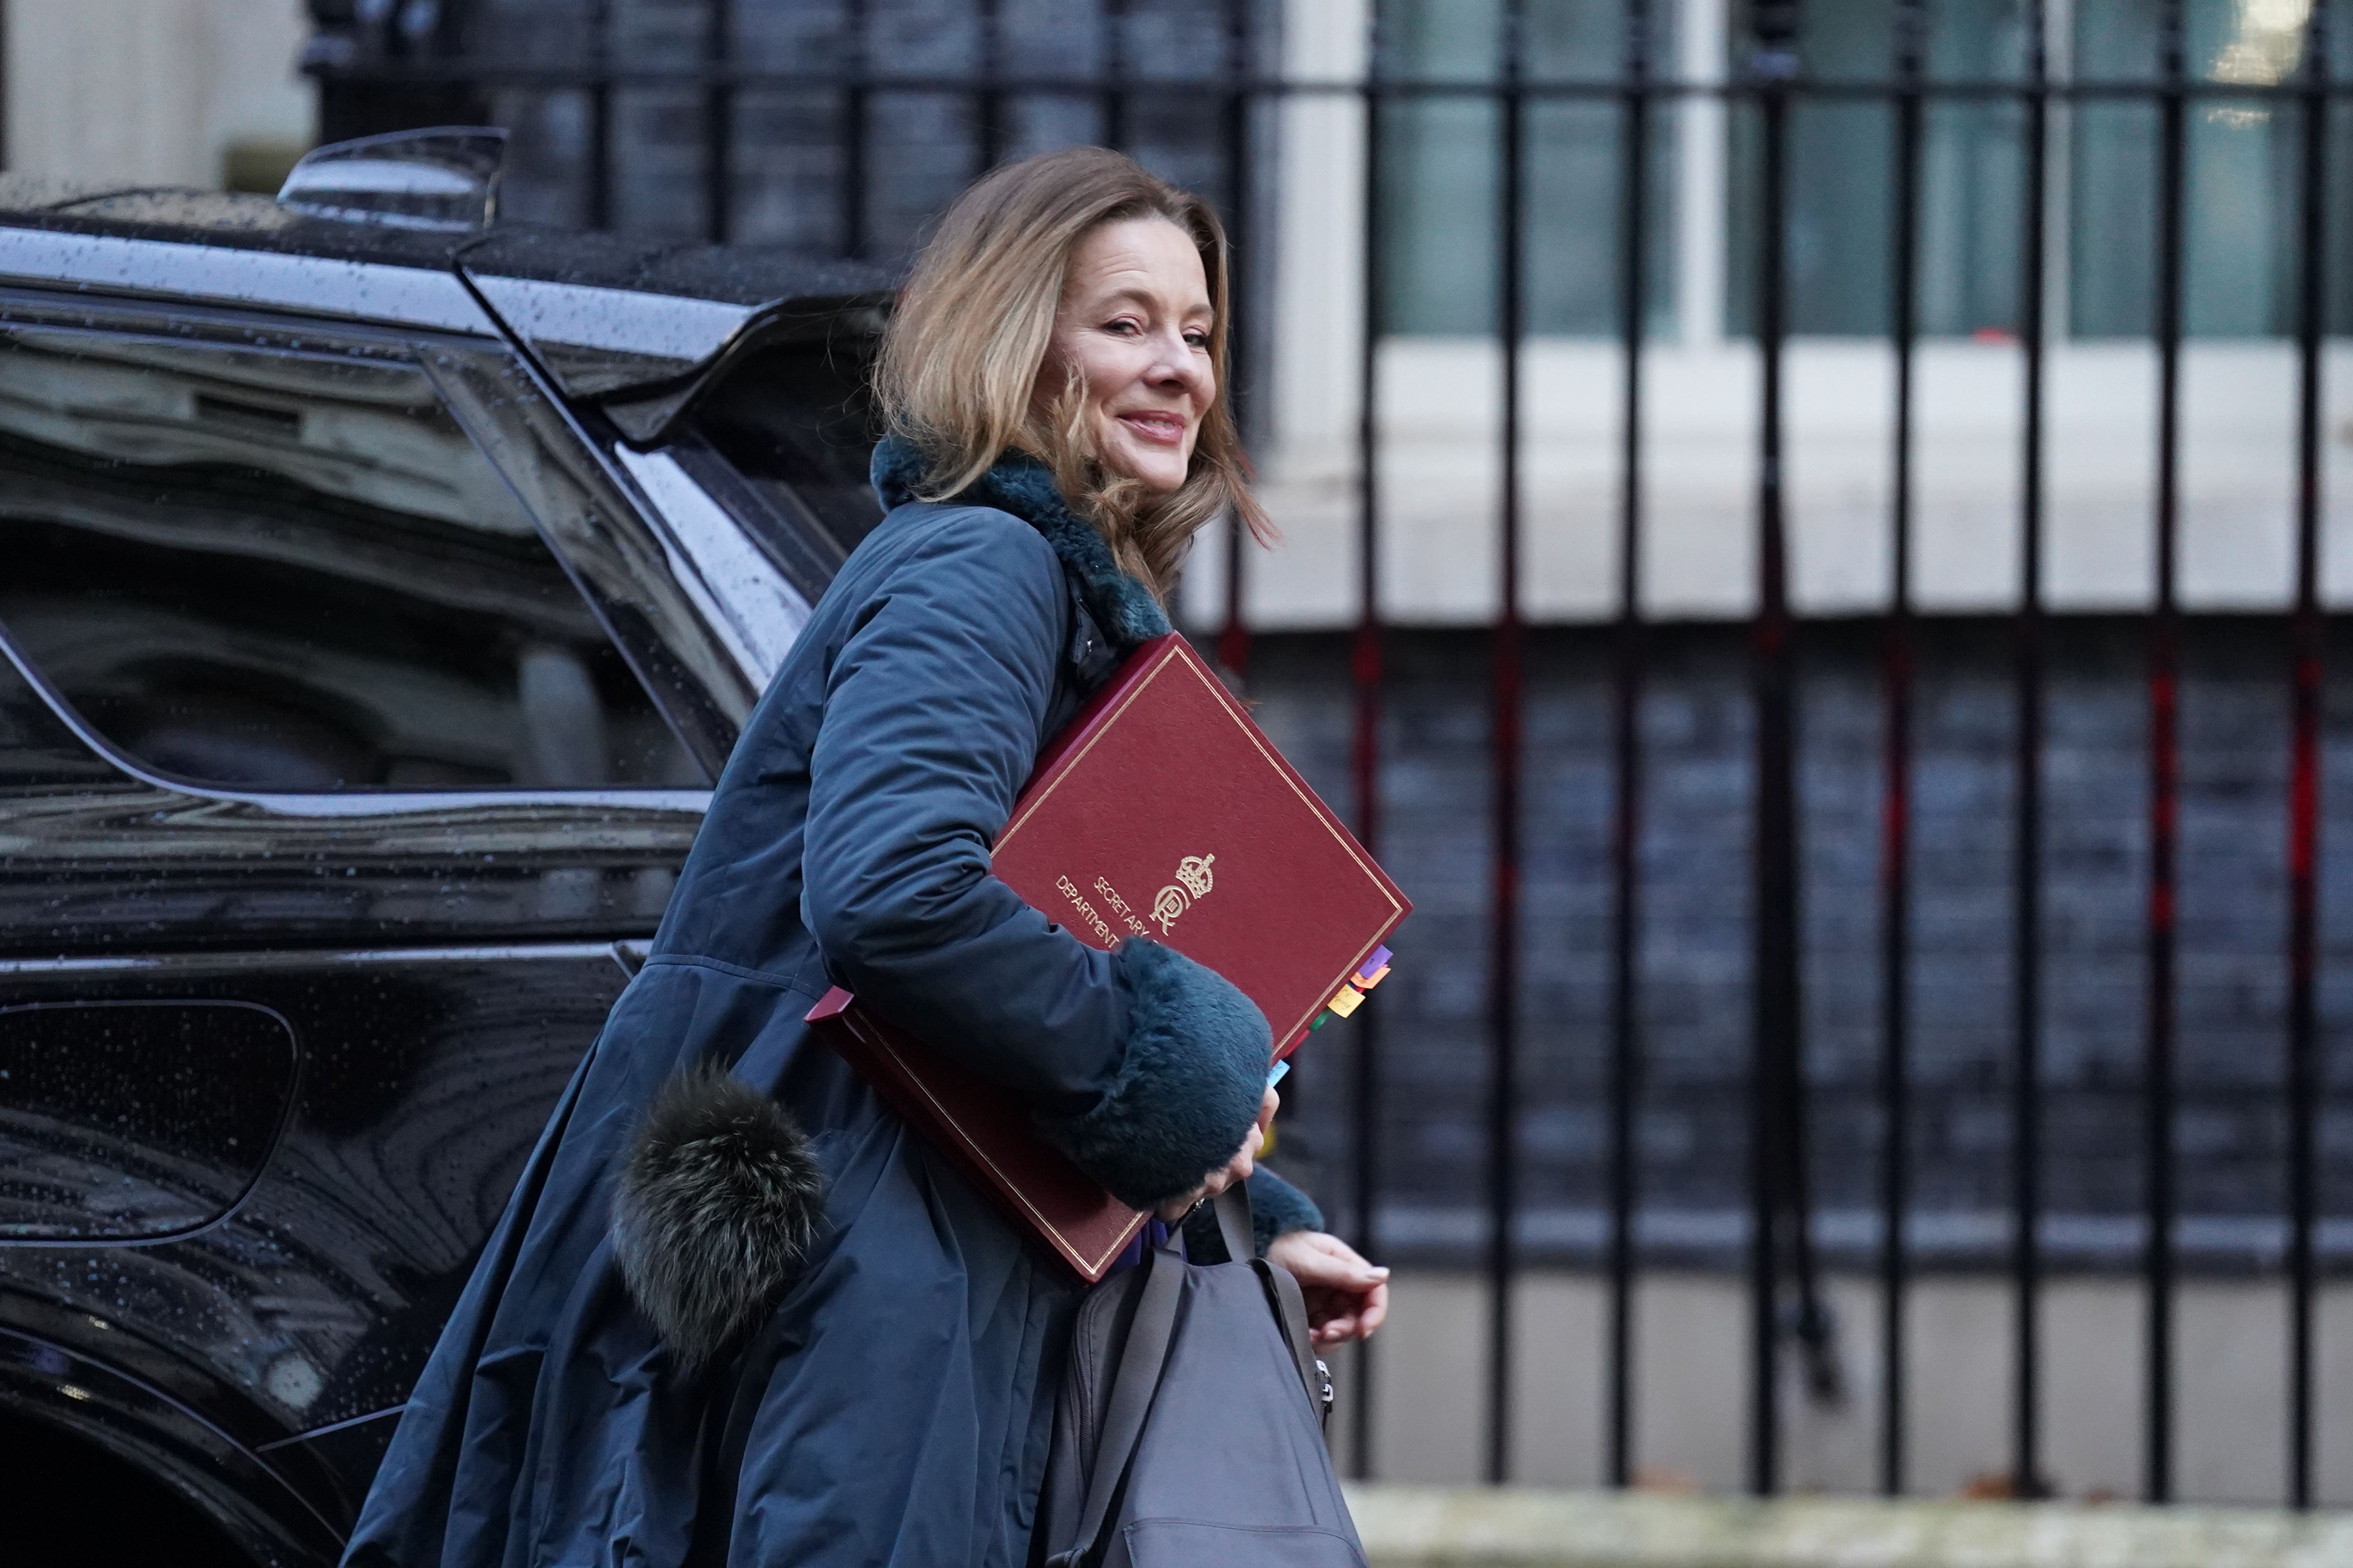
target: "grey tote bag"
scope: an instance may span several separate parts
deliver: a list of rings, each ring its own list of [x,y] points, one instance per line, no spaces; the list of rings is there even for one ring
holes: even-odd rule
[[[1253,1255],[1247,1200],[1238,1187],[1217,1203],[1230,1262],[1193,1265],[1169,1247],[1148,1248],[1144,1263],[1105,1281],[1082,1304],[1073,1331],[1068,1373],[1059,1398],[1036,1556],[1051,1568],[1365,1568],[1366,1561],[1327,1452],[1323,1429],[1332,1394],[1327,1373],[1313,1352],[1301,1289],[1289,1273]]]

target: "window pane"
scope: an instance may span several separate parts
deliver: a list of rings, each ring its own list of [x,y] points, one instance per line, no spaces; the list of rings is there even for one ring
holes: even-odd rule
[[[1924,116],[1917,292],[1920,331],[1930,335],[1964,336],[2013,334],[2018,331],[2023,252],[2026,113],[2015,101],[1929,103]]]
[[[1787,110],[1787,209],[1783,216],[1786,321],[1791,332],[1861,334],[1884,331],[1888,302],[1887,260],[1893,114],[1883,102],[1809,100],[1800,95]],[[1738,334],[1755,331],[1763,190],[1762,118],[1753,100],[1736,100],[1727,121],[1731,177],[1726,322]],[[1804,78],[1885,78],[1892,65],[1890,8],[1881,0],[1821,0],[1800,10],[1799,69]],[[1745,71],[1755,46],[1751,5],[1734,0],[1730,16],[1730,57],[1736,76]]]
[[[2262,336],[2294,331],[2299,110],[2261,98],[2189,100],[2186,115],[2183,321],[2186,332],[2201,336]],[[2081,336],[2139,336],[2154,331],[2162,124],[2152,105],[2094,102],[2082,106],[2074,120],[2071,258],[2073,328]],[[2258,5],[2242,0],[2187,0],[2184,67],[2193,80],[2261,88],[2293,79],[2303,65],[2303,5]],[[2091,79],[2153,79],[2159,70],[2160,0],[2079,0],[2074,30],[2077,75]]]
[[[1384,107],[1382,205],[1386,230],[1384,328],[1392,333],[1485,335],[1496,330],[1498,108],[1485,98],[1431,98],[1392,101]]]
[[[2018,329],[2022,272],[2027,115],[2017,100],[1928,100],[1924,116],[1917,294],[1921,331],[1933,335],[2014,334]],[[1947,0],[1930,6],[1926,66],[1930,78],[1952,80],[2017,80],[2025,75],[2028,0]]]
[[[2079,80],[2152,80],[2158,73],[2158,8],[2162,0],[2075,0],[2073,14],[2072,73]],[[2200,0],[2187,0],[2193,6]]]
[[[2158,117],[2155,109],[2140,103],[2091,101],[2074,110],[2072,137],[2070,310],[2073,332],[2079,337],[2135,336],[2147,333],[2152,324],[2154,209],[2152,198],[2158,167]]]
[[[1894,26],[1897,6],[1891,0],[1806,0],[1799,9],[1801,73],[1808,78],[1827,80],[1883,80],[1892,76],[1895,44]],[[1752,23],[1746,15],[1751,7],[1742,4],[1736,7],[1742,38],[1751,36]]]
[[[1810,99],[1800,93],[1788,110],[1788,207],[1785,233],[1788,321],[1794,333],[1877,336],[1889,331],[1898,114],[1892,100]],[[2023,172],[2023,116],[2012,101],[1928,100],[1922,117],[1917,292],[1919,329],[1928,335],[1957,335],[2015,330]],[[1800,72],[1806,79],[1892,81],[1897,70],[1892,6],[1883,0],[1819,0],[1801,11]],[[1926,71],[1932,78],[1982,79],[2016,75],[2024,39],[2022,0],[1944,0],[1930,8]],[[1732,174],[1726,323],[1738,333],[1754,331],[1761,171],[1758,117],[1753,104],[1736,104],[1728,120]],[[1749,46],[1747,6],[1734,11],[1736,64]]]
[[[0,623],[34,667],[109,741],[155,772],[206,785],[262,790],[671,785],[704,784],[491,465],[450,418],[422,371],[406,362],[240,350],[31,327],[0,328]]]
[[[1480,94],[1400,97],[1388,100],[1383,120],[1384,331],[1393,333],[1481,336],[1497,331],[1503,111],[1499,98]],[[1526,330],[1533,334],[1615,335],[1620,302],[1618,227],[1625,114],[1618,100],[1537,94],[1525,100],[1523,143],[1526,246],[1522,272]],[[1502,8],[1497,0],[1383,0],[1384,72],[1394,79],[1499,83]],[[1617,80],[1624,66],[1626,14],[1622,0],[1532,0],[1523,16],[1522,69],[1528,83]],[[1660,100],[1651,110],[1645,294],[1652,332],[1672,331],[1675,179],[1678,119],[1671,100]],[[1650,51],[1655,73],[1672,79],[1674,63],[1672,6],[1654,7]]]

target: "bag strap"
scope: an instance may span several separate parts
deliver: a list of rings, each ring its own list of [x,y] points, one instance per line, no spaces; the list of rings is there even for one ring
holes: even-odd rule
[[[1331,1405],[1331,1391],[1321,1361],[1314,1355],[1302,1289],[1291,1272],[1263,1258],[1252,1258],[1250,1266],[1258,1272],[1282,1329],[1284,1338],[1291,1350],[1312,1410],[1327,1420]]]
[[[1326,1422],[1333,1405],[1333,1393],[1325,1365],[1314,1354],[1302,1289],[1291,1272],[1257,1255],[1251,1207],[1244,1183],[1225,1188],[1212,1202],[1229,1261],[1248,1261],[1257,1272],[1292,1352],[1311,1406]]]
[[[1049,1568],[1069,1568],[1092,1560],[1141,1435],[1175,1331],[1176,1317],[1186,1269],[1175,1252],[1156,1247],[1146,1250],[1143,1263],[1145,1276],[1115,1373],[1101,1437],[1094,1453],[1080,1523],[1072,1546],[1049,1559]]]
[[[1257,1258],[1253,1215],[1246,1184],[1237,1183],[1229,1185],[1211,1200],[1213,1210],[1229,1262],[1243,1262]]]

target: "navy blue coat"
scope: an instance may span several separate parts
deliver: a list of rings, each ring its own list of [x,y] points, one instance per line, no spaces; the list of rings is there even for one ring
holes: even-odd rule
[[[1016,1565],[1026,1563],[1075,1281],[807,1034],[802,1016],[836,982],[1029,1101],[1042,1131],[1116,1193],[1140,1205],[1187,1189],[1236,1148],[1254,1114],[1268,1061],[1267,1024],[1229,984],[1166,949],[1134,942],[1108,955],[1080,943],[990,875],[988,851],[1039,751],[1131,646],[1166,628],[1159,609],[1060,500],[1041,467],[1008,458],[956,504],[908,503],[909,454],[894,441],[877,453],[877,487],[892,510],[845,565],[754,712],[726,769],[649,958],[568,1087],[402,1417],[346,1560],[408,1568],[611,1563]],[[685,1378],[620,1283],[608,1228],[616,1166],[646,1105],[681,1066],[710,1058],[779,1099],[807,1131],[827,1180],[827,1226],[801,1278],[732,1360]],[[1321,1223],[1295,1191],[1254,1179],[1264,1231]]]

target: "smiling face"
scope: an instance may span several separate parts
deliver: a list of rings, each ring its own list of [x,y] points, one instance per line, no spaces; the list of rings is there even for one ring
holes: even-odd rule
[[[1051,339],[1035,389],[1040,401],[1059,396],[1073,371],[1082,387],[1084,422],[1097,454],[1110,473],[1138,480],[1155,494],[1172,494],[1185,483],[1202,419],[1213,404],[1216,388],[1211,350],[1212,310],[1203,262],[1192,238],[1178,226],[1156,216],[1102,225],[1085,236],[1073,249]]]

